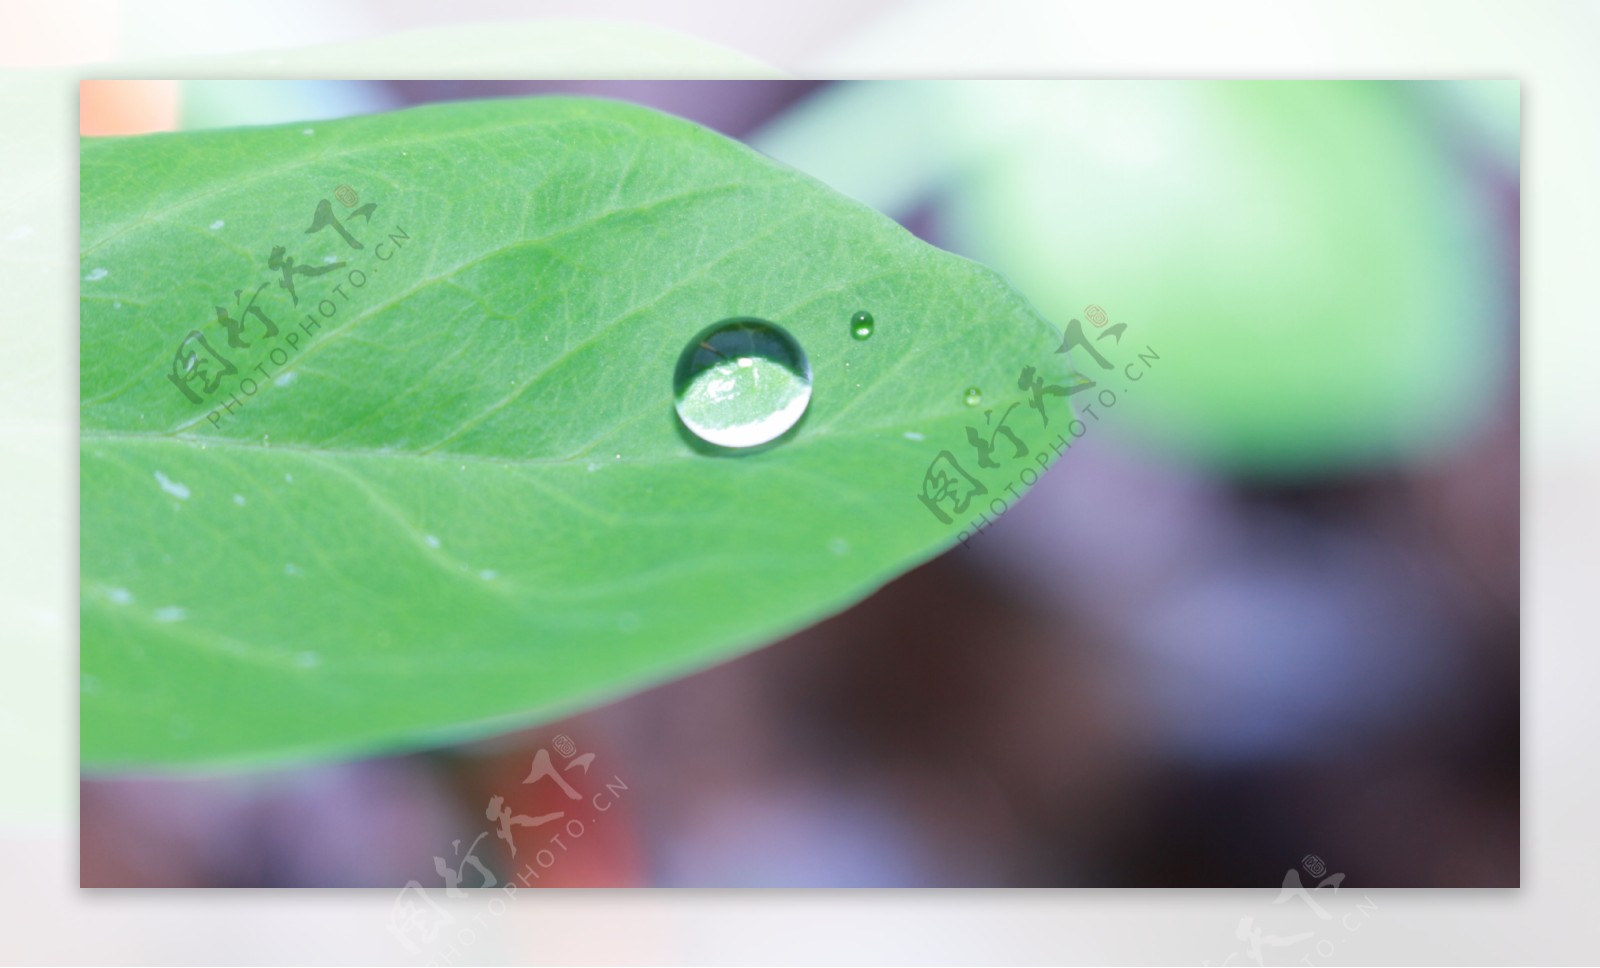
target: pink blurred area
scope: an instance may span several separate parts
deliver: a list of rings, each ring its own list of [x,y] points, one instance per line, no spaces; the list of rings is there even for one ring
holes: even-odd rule
[[[174,81],[120,80],[86,80],[80,83],[80,134],[86,136],[133,135],[175,130],[179,127],[180,84]]]

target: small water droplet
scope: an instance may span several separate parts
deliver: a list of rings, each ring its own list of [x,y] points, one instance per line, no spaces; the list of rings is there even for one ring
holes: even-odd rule
[[[812,393],[812,375],[808,359],[796,340],[776,324],[743,316],[709,326],[688,343],[681,354],[674,375],[675,407],[684,425],[699,438],[716,446],[736,449],[754,447],[773,441],[792,428],[806,412]]]
[[[439,548],[441,543],[439,539],[435,536],[430,534],[424,536],[425,543],[431,548]]]
[[[976,387],[970,387],[965,391],[964,402],[969,407],[976,407],[982,404],[982,394],[980,389]]]
[[[241,494],[234,494],[232,498],[234,505],[243,506],[247,503],[245,497]]]
[[[850,319],[851,335],[857,340],[867,340],[873,335],[875,325],[873,315],[869,312],[863,310],[855,313]]]
[[[159,470],[154,472],[154,476],[160,488],[165,492],[181,500],[187,500],[191,493],[189,488],[183,484],[168,478]]]

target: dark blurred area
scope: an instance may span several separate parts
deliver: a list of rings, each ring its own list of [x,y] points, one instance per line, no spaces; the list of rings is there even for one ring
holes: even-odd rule
[[[1519,416],[1512,404],[1446,454],[1285,478],[1229,473],[1154,453],[1114,434],[1095,434],[976,539],[901,577],[848,611],[745,657],[557,723],[491,740],[407,756],[226,777],[85,779],[81,787],[81,881],[84,886],[436,886],[508,883],[533,865],[535,886],[1273,886],[1311,854],[1354,887],[1517,886],[1520,877]],[[740,138],[816,90],[814,82],[404,82],[379,92],[395,104],[532,93],[601,94],[659,107]],[[518,857],[497,834],[494,799],[514,817],[566,816],[518,833]],[[574,818],[584,827],[545,865],[529,851]],[[946,247],[937,217],[924,208],[902,218],[915,232]],[[543,750],[579,798],[556,783],[525,783]],[[1512,304],[1499,337],[1514,347],[1518,325]],[[1514,402],[1517,359],[1503,362]]]

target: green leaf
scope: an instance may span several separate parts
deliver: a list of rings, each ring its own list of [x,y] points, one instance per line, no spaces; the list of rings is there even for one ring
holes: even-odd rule
[[[993,273],[920,242],[889,220],[740,145],[688,122],[618,102],[541,98],[443,105],[333,122],[87,141],[82,145],[81,548],[82,763],[91,769],[249,762],[391,750],[490,732],[571,711],[728,657],[818,620],[952,544],[973,519],[1010,503],[1048,460],[1068,415],[1058,396],[1036,411],[1018,385],[1024,366],[1057,384],[1072,382],[1057,334]],[[711,322],[739,315],[776,321],[802,343],[816,375],[811,407],[790,438],[756,453],[728,457],[697,448],[673,412],[673,369],[686,341]],[[918,496],[940,451],[948,451],[989,490],[944,524]],[[988,469],[979,466],[966,429],[987,440],[1002,417],[1028,448],[1023,457],[1000,435]],[[864,308],[877,318],[872,340],[851,339],[849,317]],[[187,370],[190,331],[203,335],[208,359]],[[982,386],[991,416],[962,404],[967,386]],[[218,313],[239,324],[239,348]]]

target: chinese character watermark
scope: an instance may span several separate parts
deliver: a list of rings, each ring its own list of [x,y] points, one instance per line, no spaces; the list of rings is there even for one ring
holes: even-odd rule
[[[270,377],[283,384],[293,374],[284,367],[323,327],[356,301],[371,277],[413,239],[402,226],[385,232],[372,232],[372,220],[379,207],[375,202],[360,203],[354,188],[341,184],[334,194],[351,211],[341,220],[326,197],[319,200],[303,234],[313,236],[325,231],[342,242],[343,251],[371,257],[363,266],[332,255],[313,265],[298,260],[287,245],[272,245],[263,266],[277,273],[276,288],[270,279],[250,288],[235,288],[230,299],[213,304],[217,331],[215,341],[199,328],[187,333],[178,346],[165,376],[189,404],[210,406],[203,417],[218,428],[224,418],[237,413]],[[308,293],[305,286],[336,272],[333,280]],[[359,230],[373,242],[370,248],[350,227],[359,219]],[[225,397],[217,397],[226,382],[234,385]],[[269,287],[288,301],[266,297]],[[301,309],[301,298],[306,295],[307,306]]]
[[[619,776],[603,782],[591,772],[597,755],[593,752],[580,753],[571,738],[562,733],[551,740],[556,756],[543,746],[536,751],[522,785],[550,784],[562,808],[534,816],[517,813],[508,804],[508,797],[498,793],[488,799],[483,816],[495,826],[481,830],[462,851],[462,840],[452,841],[450,856],[436,855],[431,859],[439,881],[430,888],[415,879],[407,882],[392,904],[386,928],[409,953],[433,957],[436,963],[450,964],[477,940],[477,931],[488,924],[481,913],[466,919],[460,911],[452,911],[450,901],[464,901],[472,889],[492,892],[486,908],[493,917],[502,916],[508,903],[515,903],[519,889],[536,886],[546,872],[550,871],[630,788]],[[496,873],[476,852],[491,833],[506,844],[508,854],[521,865],[519,870]]]
[[[1306,854],[1301,863],[1307,874],[1318,881],[1309,886],[1302,880],[1299,868],[1288,868],[1272,906],[1286,906],[1281,912],[1262,912],[1262,916],[1276,922],[1298,922],[1283,926],[1273,923],[1259,924],[1254,916],[1242,916],[1234,929],[1235,948],[1218,965],[1241,965],[1294,964],[1314,965],[1328,962],[1377,909],[1376,903],[1366,894],[1337,917],[1328,907],[1338,905],[1338,893],[1346,876],[1342,873],[1328,874],[1326,863],[1316,854]],[[1315,920],[1307,922],[1306,916],[1314,916]]]
[[[1119,401],[1118,391],[1142,379],[1160,357],[1151,346],[1137,351],[1119,368],[1110,354],[1122,355],[1122,338],[1129,324],[1118,323],[1091,338],[1079,318],[1070,319],[1056,353],[1082,352],[1095,366],[1067,385],[1052,383],[1033,366],[1022,368],[1015,383],[1026,399],[1001,409],[983,410],[983,423],[965,426],[965,449],[959,457],[954,449],[939,450],[926,469],[917,498],[941,526],[963,520],[966,525],[957,537],[964,547],[1011,506],[1000,492],[1009,493],[1013,501],[1080,437]],[[1090,305],[1084,312],[1097,329],[1111,322],[1103,307]],[[1050,439],[1051,409],[1057,405],[1067,410],[1067,419]],[[1105,381],[1119,375],[1124,382],[1119,387],[1105,386]],[[1031,410],[1041,421],[1036,426],[1025,416]],[[1002,474],[1012,479],[1002,485],[994,479]],[[1027,427],[1019,427],[1015,419],[1027,419]],[[1044,440],[1036,449],[1028,440]],[[985,504],[974,500],[992,494]],[[1068,402],[1078,404],[1076,417]],[[1025,404],[1028,410],[1013,413]],[[1109,340],[1110,346],[1097,345]]]

